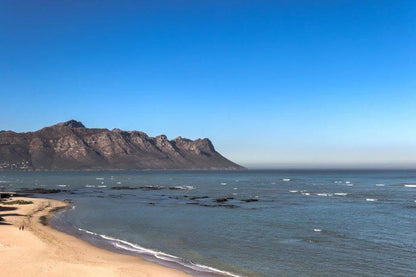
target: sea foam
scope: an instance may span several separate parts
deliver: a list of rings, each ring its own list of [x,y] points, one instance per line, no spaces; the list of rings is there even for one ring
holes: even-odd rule
[[[404,187],[412,188],[416,188],[416,184],[405,184]]]
[[[374,198],[366,198],[366,201],[372,202],[376,202],[378,200]]]
[[[174,186],[175,189],[184,190],[192,190],[196,188],[194,186],[186,185],[182,185],[180,186]]]
[[[316,193],[317,196],[321,196],[328,197],[332,196],[334,194],[328,193]]]
[[[93,236],[99,237],[111,243],[114,247],[132,252],[153,256],[155,258],[164,261],[166,261],[178,264],[186,268],[191,269],[198,272],[205,273],[213,273],[225,276],[239,277],[241,276],[229,272],[217,269],[212,267],[191,262],[176,256],[168,254],[163,252],[145,248],[139,245],[126,241],[109,236],[102,234],[100,234],[80,228],[76,228],[80,231],[89,234]]]

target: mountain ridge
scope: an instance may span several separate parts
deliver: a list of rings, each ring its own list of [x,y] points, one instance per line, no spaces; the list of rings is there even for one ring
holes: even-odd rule
[[[163,134],[152,138],[142,131],[126,131],[118,129],[109,130],[104,128],[87,128],[80,121],[69,120],[31,132],[17,133],[13,131],[0,131],[0,170],[125,170],[170,169],[235,170],[245,168],[227,159],[216,151],[212,143],[208,138],[192,140],[180,137],[170,140]]]

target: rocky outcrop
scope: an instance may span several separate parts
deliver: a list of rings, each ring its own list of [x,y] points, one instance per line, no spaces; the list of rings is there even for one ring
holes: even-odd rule
[[[72,120],[47,127],[35,132],[17,133],[10,131],[0,131],[0,170],[81,170],[134,169],[242,169],[244,168],[228,160],[217,152],[209,139],[203,139],[191,140],[179,137],[169,141],[165,135],[150,137],[145,133],[137,131],[125,131],[118,129],[93,129],[87,128],[79,121]]]

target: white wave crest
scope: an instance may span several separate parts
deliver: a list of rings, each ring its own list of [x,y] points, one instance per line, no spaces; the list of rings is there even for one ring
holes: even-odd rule
[[[416,184],[405,184],[404,187],[415,188],[416,188]]]
[[[372,198],[366,198],[366,201],[373,202],[374,202],[378,201],[378,199]]]
[[[112,245],[118,248],[137,253],[150,255],[158,259],[162,260],[176,263],[196,271],[203,272],[208,272],[220,274],[226,276],[239,277],[241,276],[225,271],[221,270],[208,266],[195,263],[188,261],[183,260],[182,258],[159,251],[148,249],[136,244],[109,236],[89,231],[81,228],[76,228],[80,231],[88,234],[100,237],[106,240],[111,242]]]
[[[329,193],[316,193],[317,196],[331,197],[333,194]]]
[[[186,185],[182,185],[181,186],[177,186],[173,187],[176,189],[185,190],[192,190],[196,188],[194,186]]]

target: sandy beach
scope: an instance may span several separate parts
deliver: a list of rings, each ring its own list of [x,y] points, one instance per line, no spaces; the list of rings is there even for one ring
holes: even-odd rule
[[[123,276],[191,276],[178,270],[169,268],[149,262],[137,257],[119,254],[98,248],[82,240],[61,232],[41,223],[53,215],[53,211],[60,207],[64,207],[66,203],[57,200],[33,198],[15,197],[11,200],[33,201],[33,204],[18,205],[0,205],[0,215],[3,219],[0,226],[0,267],[2,276]],[[24,226],[24,230],[20,230],[19,226]]]

